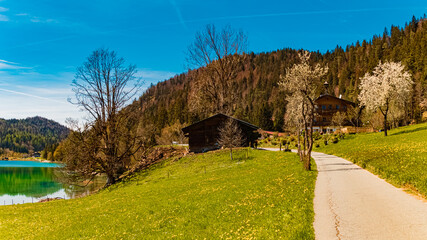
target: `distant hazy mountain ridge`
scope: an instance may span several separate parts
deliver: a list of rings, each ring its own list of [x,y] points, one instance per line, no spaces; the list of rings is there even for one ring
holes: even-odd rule
[[[70,130],[57,122],[40,117],[30,117],[32,118],[20,119],[9,119],[11,120],[0,119],[0,154],[4,153],[8,150],[19,153],[31,153],[43,150],[48,146],[56,145],[62,140],[66,138]]]

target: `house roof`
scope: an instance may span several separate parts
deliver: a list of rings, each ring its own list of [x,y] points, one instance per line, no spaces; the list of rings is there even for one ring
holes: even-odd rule
[[[240,120],[224,114],[220,113],[218,114],[216,114],[208,118],[202,120],[186,127],[182,128],[182,130],[185,134],[186,133],[192,128],[198,125],[199,125],[204,122],[213,118],[223,117],[233,119],[237,121],[243,125],[248,126],[246,127],[252,128],[255,130],[259,129],[260,128],[256,126],[247,122]]]
[[[353,102],[340,98],[327,94],[322,94],[324,95],[320,95],[316,100],[315,98],[315,102],[323,98],[329,97],[337,100],[342,101],[350,105],[354,106],[357,105]]]

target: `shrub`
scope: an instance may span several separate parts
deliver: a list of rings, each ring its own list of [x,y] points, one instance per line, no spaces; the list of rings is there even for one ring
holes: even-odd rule
[[[314,140],[318,140],[322,138],[322,135],[321,137],[320,132],[314,132],[313,135]]]
[[[288,144],[287,143],[287,140],[283,138],[281,140],[281,144],[284,145]]]
[[[268,139],[269,135],[268,137],[268,133],[264,132],[261,133],[263,134],[261,134],[263,139]]]

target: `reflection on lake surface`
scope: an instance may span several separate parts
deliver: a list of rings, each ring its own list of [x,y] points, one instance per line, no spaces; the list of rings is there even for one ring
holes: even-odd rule
[[[54,180],[54,168],[35,167],[0,167],[0,195],[4,195],[7,194],[12,196],[19,195],[24,195],[30,197],[34,197],[38,198],[54,193],[58,191],[62,188],[62,185]]]
[[[98,188],[105,183],[103,179],[99,179],[85,188],[64,184],[59,182],[56,176],[60,165],[52,163],[45,163],[29,161],[0,161],[0,205],[7,205],[20,203],[37,202],[41,199],[58,197],[67,199],[72,198],[78,195],[86,194]]]

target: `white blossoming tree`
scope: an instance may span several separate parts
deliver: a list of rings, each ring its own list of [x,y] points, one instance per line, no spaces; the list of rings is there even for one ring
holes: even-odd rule
[[[365,106],[368,111],[374,111],[379,110],[384,117],[384,133],[387,137],[387,116],[392,109],[397,109],[403,106],[410,96],[413,82],[409,73],[404,70],[404,66],[399,62],[389,62],[381,63],[381,61],[372,73],[366,73],[364,77],[361,80],[360,87],[361,91],[358,98],[360,102],[361,106]]]
[[[304,127],[304,119],[302,107],[303,98],[299,95],[295,95],[297,96],[289,97],[287,99],[288,103],[287,101],[286,112],[284,118],[287,130],[294,132],[297,136],[297,140],[298,154],[300,155],[300,159],[302,162],[303,158],[301,148],[301,131]]]
[[[315,110],[315,99],[317,98],[319,90],[322,86],[321,78],[327,73],[328,69],[327,67],[322,67],[319,63],[314,66],[309,64],[310,54],[308,51],[303,51],[298,54],[301,62],[286,70],[286,75],[281,77],[279,84],[282,89],[290,93],[288,97],[288,103],[286,113],[288,118],[292,119],[292,121],[296,126],[300,126],[303,134],[303,138],[302,149],[299,147],[300,158],[303,162],[305,170],[311,170],[311,153],[313,145],[313,125]]]

